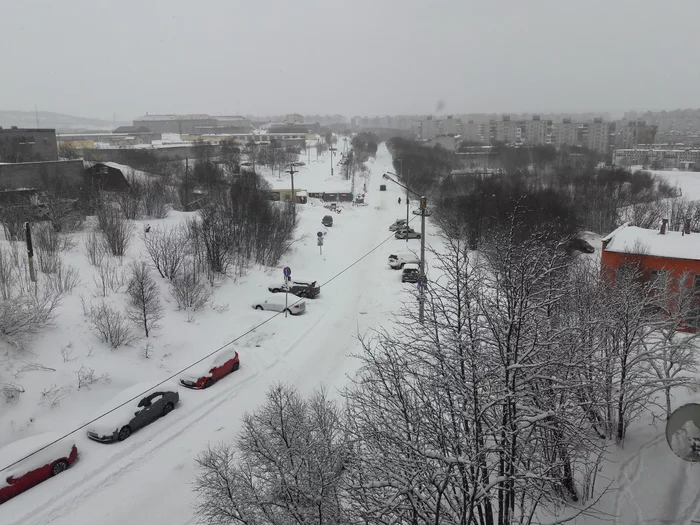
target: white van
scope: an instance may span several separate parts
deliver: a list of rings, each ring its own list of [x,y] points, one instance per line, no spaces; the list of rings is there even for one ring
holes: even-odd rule
[[[409,263],[420,264],[420,259],[416,254],[409,252],[399,252],[396,254],[391,254],[388,259],[389,266],[393,269],[403,269],[404,265]]]

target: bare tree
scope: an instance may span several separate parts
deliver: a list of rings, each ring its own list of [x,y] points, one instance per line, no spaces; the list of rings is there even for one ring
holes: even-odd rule
[[[124,285],[126,279],[124,270],[112,261],[108,259],[102,261],[97,268],[97,275],[93,276],[93,281],[96,288],[96,295],[103,297],[107,297],[110,292],[119,292]]]
[[[113,350],[120,346],[128,344],[133,338],[123,315],[117,310],[110,306],[102,300],[98,305],[89,304],[83,308],[87,310],[88,319],[103,342],[108,343]]]
[[[106,254],[104,241],[96,231],[90,230],[85,238],[84,251],[91,265],[99,267]]]
[[[156,228],[142,234],[145,247],[152,261],[154,267],[162,277],[172,280],[185,260],[185,256],[189,248],[188,244],[189,242],[187,229],[182,227],[170,227],[166,226],[162,229]]]
[[[149,333],[154,329],[159,327],[158,323],[163,317],[164,313],[160,298],[159,290],[157,285],[150,275],[145,262],[134,262],[131,266],[131,275],[127,290],[128,300],[126,312],[128,318],[134,323],[143,327],[146,337],[149,337]]]
[[[168,188],[164,180],[160,179],[146,181],[143,186],[143,195],[142,199],[143,211],[146,217],[158,219],[165,218],[168,210],[167,205],[169,201]]]
[[[119,210],[105,203],[98,211],[99,224],[102,235],[104,245],[107,251],[113,255],[121,257],[124,256],[133,238],[134,228],[132,223],[125,219]]]
[[[142,217],[142,203],[145,191],[145,184],[132,173],[127,176],[129,186],[127,190],[114,193],[114,198],[125,219],[131,220],[135,220]]]
[[[179,309],[190,309],[193,311],[197,311],[203,308],[208,302],[212,295],[212,289],[196,270],[194,263],[185,261],[180,269],[171,280],[171,294],[175,299]]]
[[[275,385],[268,392],[266,403],[252,414],[244,416],[244,428],[235,445],[222,444],[208,449],[197,458],[198,472],[194,487],[198,495],[197,512],[200,522],[213,525],[244,524],[340,524],[347,523],[342,503],[343,498],[342,481],[349,449],[344,437],[341,412],[338,406],[329,400],[325,391],[316,392],[307,402],[291,386]]]

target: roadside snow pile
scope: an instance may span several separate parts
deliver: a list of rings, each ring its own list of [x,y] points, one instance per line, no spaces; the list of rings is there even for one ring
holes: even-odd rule
[[[0,488],[7,486],[6,478],[11,477],[20,477],[29,472],[64,457],[68,457],[74,444],[69,438],[63,438],[62,433],[50,432],[28,437],[14,442],[0,449],[0,470],[20,460],[17,464],[8,469],[1,472],[0,479]],[[42,448],[46,448],[23,460],[22,459]]]

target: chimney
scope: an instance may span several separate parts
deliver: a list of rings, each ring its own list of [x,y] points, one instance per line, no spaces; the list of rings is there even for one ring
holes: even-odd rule
[[[685,235],[689,235],[690,234],[691,222],[691,218],[687,217],[684,221],[684,233]]]
[[[668,219],[664,218],[663,220],[662,218],[662,223],[660,231],[660,234],[664,235],[666,233],[667,227]]]

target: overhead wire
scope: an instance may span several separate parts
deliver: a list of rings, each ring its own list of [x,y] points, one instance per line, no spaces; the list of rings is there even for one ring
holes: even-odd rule
[[[157,383],[152,387],[81,425],[62,435],[49,443],[2,468],[0,472],[4,472],[25,460],[85,428],[103,417],[144,396],[158,387],[170,381],[179,376],[191,368],[204,361],[233,344],[284,313],[286,311],[283,310],[254,326],[242,334],[217,348],[208,354]],[[363,255],[335,274],[321,285],[321,288],[332,282],[360,262],[373,253],[390,240],[396,236],[392,234]],[[305,299],[301,298],[287,306],[293,306]],[[412,221],[417,217],[413,216],[408,222]]]

